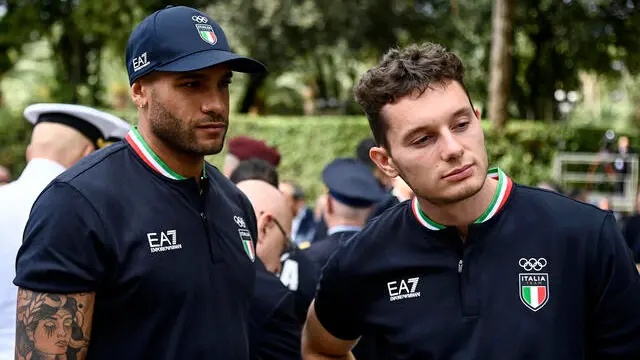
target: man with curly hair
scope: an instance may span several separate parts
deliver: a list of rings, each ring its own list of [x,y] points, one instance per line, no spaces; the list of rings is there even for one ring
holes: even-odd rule
[[[390,177],[400,176],[415,193],[415,198],[390,209],[372,221],[333,255],[325,267],[302,334],[303,359],[354,359],[350,351],[362,335],[373,342],[378,358],[387,360],[404,359],[517,359],[540,360],[581,359],[640,359],[640,278],[612,214],[551,192],[517,184],[498,168],[490,169],[480,120],[463,82],[464,68],[459,58],[439,45],[428,43],[389,51],[378,65],[363,74],[355,90],[356,98],[364,110],[378,145],[369,151],[373,162]]]

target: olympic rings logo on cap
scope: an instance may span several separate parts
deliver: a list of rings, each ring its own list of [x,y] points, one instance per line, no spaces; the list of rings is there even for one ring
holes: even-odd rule
[[[207,23],[208,21],[208,19],[206,17],[197,15],[199,16],[194,15],[193,17],[192,15],[192,20],[199,23]]]
[[[547,264],[547,260],[544,258],[534,259],[536,258],[525,259],[527,258],[521,258],[519,261],[519,266],[521,266],[525,271],[529,271],[533,270],[538,271],[542,270]]]

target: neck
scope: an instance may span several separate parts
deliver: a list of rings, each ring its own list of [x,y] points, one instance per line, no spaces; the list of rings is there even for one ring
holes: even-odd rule
[[[435,204],[423,198],[418,197],[418,201],[421,209],[432,220],[440,224],[456,227],[465,240],[468,232],[468,226],[478,219],[490,205],[493,198],[497,190],[498,180],[487,178],[482,187],[475,195],[461,201],[449,204]]]
[[[352,226],[363,227],[365,222],[366,221],[351,219],[344,219],[338,218],[338,219],[325,217],[325,220],[327,224],[327,228],[329,229],[336,226]]]
[[[153,152],[171,169],[180,175],[186,178],[195,178],[196,181],[199,182],[203,169],[204,156],[194,154],[181,151],[169,145],[159,138],[146,126],[141,124],[137,127],[139,132]]]

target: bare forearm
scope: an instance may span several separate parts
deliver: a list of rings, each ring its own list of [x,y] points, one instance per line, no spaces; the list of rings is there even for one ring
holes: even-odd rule
[[[28,360],[35,356],[39,358],[66,358],[70,354],[75,354],[76,360],[84,360],[88,349],[95,297],[95,293],[69,294],[65,295],[61,294],[40,293],[20,288],[18,292],[16,324],[16,360]]]

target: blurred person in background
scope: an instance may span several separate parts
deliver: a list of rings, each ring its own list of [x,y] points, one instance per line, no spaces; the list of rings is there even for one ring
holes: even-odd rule
[[[387,195],[385,199],[380,202],[376,204],[368,220],[369,221],[374,218],[381,214],[388,209],[396,205],[405,201],[412,200],[415,195],[413,191],[401,177],[399,176],[392,179],[393,187],[390,194]]]
[[[252,158],[240,162],[236,168],[232,171],[229,177],[230,181],[236,184],[244,180],[259,179],[268,183],[277,188],[279,183],[279,179],[277,169],[270,163],[264,160],[256,158]]]
[[[255,212],[258,232],[256,250],[257,258],[255,262],[256,278],[250,309],[250,322],[249,335],[251,354],[251,359],[260,360],[300,360],[300,343],[301,325],[295,314],[295,301],[294,297],[275,275],[281,272],[280,256],[289,243],[289,238],[285,230],[290,227],[291,216],[286,198],[276,187],[264,181],[248,179],[240,182],[236,185],[248,198]]]
[[[613,165],[614,170],[618,176],[622,177],[626,176],[629,172],[629,158],[631,154],[635,154],[635,151],[630,145],[628,136],[620,136],[618,139],[617,148],[615,154],[615,159]],[[615,187],[615,191],[619,193],[624,193],[624,179],[622,178],[616,182]]]
[[[11,180],[11,173],[8,168],[4,167],[5,166],[0,166],[0,185],[3,185],[9,183]]]
[[[227,153],[225,154],[223,166],[223,174],[228,177],[239,164],[242,161],[254,158],[262,159],[276,168],[278,167],[281,159],[281,155],[275,147],[270,147],[262,140],[255,139],[248,136],[237,136],[229,140]]]
[[[15,276],[15,262],[18,251],[23,239],[23,233],[32,206],[43,189],[56,177],[86,156],[116,140],[120,140],[125,137],[130,127],[127,122],[113,115],[88,107],[70,104],[32,104],[23,111],[27,121],[34,125],[30,142],[26,151],[27,166],[17,180],[0,188],[0,359],[13,359],[14,355],[16,301],[17,289],[12,282]]]
[[[294,297],[295,316],[300,326],[304,323],[309,305],[312,301],[319,274],[319,270],[315,265],[300,249],[288,235],[292,227],[292,221],[276,224],[284,227],[281,232],[286,238],[286,243],[278,255],[279,263],[279,269],[274,265],[269,266],[274,273],[278,276],[282,284],[290,290]],[[230,180],[238,185],[242,183],[252,185],[251,189],[264,188],[257,183],[247,183],[248,180],[260,180],[270,185],[276,190],[280,184],[280,194],[286,201],[286,208],[289,212],[288,217],[293,218],[294,214],[292,194],[291,182],[277,183],[278,176],[277,171],[272,165],[261,159],[250,159],[241,162],[231,175]],[[273,193],[269,190],[265,190],[265,194]],[[270,265],[274,261],[267,261]],[[257,198],[257,194],[252,196]]]
[[[377,167],[370,157],[370,149],[378,145],[377,144],[374,138],[369,137],[361,140],[358,144],[355,151],[356,158],[369,169],[375,178],[380,188],[384,191],[390,193],[393,188],[393,179],[389,177]],[[325,197],[317,200],[315,210],[317,221],[313,237],[311,243],[324,239],[327,237],[328,228],[323,216],[324,209],[323,208],[326,203]],[[390,203],[380,205],[384,208],[377,210],[376,214],[385,210],[387,205],[394,205],[394,200],[389,197]]]
[[[370,170],[360,160],[345,158],[338,158],[329,163],[323,170],[322,179],[328,191],[325,202],[323,215],[328,228],[326,238],[314,242],[304,252],[319,268],[323,267],[333,252],[345,241],[362,229],[371,213],[375,204],[381,201],[385,195],[384,190],[378,186],[377,182]]]
[[[294,293],[296,304],[296,315],[300,324],[304,324],[309,306],[313,298],[319,274],[319,269],[311,259],[301,250],[308,247],[313,234],[315,223],[312,211],[306,205],[306,196],[301,186],[292,181],[282,181],[279,185],[279,189],[287,199],[293,218],[291,228],[292,239],[291,243],[281,256],[282,270],[279,276],[282,283]]]
[[[293,242],[304,248],[308,247],[314,235],[315,227],[316,223],[313,212],[306,204],[306,196],[304,191],[300,185],[292,181],[284,181],[279,184],[279,189],[287,198],[291,207],[291,211],[294,217],[292,224],[291,230]]]

